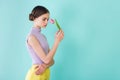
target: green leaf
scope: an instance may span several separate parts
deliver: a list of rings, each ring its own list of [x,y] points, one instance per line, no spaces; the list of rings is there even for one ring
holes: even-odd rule
[[[55,23],[58,29],[60,30],[61,28],[56,19],[55,18]]]

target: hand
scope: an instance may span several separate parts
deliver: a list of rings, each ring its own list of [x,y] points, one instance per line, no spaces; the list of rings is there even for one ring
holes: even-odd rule
[[[42,65],[38,65],[34,68],[36,69],[35,72],[36,75],[41,75],[46,69],[46,65],[44,64],[40,64]]]
[[[56,39],[55,40],[59,43],[64,37],[64,32],[61,30],[59,30],[56,34]]]

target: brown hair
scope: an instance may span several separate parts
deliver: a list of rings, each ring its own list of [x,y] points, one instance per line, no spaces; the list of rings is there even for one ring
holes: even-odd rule
[[[40,16],[44,14],[49,13],[49,10],[46,8],[42,6],[37,6],[35,7],[34,7],[32,11],[29,15],[29,19],[30,21],[34,21],[34,19],[39,17]]]

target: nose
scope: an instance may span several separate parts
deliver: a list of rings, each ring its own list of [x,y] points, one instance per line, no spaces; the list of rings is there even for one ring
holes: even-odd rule
[[[45,20],[45,24],[49,23],[48,22],[48,20]]]

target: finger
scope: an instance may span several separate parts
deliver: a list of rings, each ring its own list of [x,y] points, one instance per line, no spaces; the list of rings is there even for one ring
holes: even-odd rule
[[[39,66],[36,66],[35,69],[39,68]]]
[[[63,30],[62,33],[64,34]]]
[[[39,68],[35,73],[36,75],[40,75],[41,74],[41,70]]]
[[[61,31],[59,30],[56,32],[59,33]]]
[[[63,34],[62,33],[61,29],[58,34],[59,35]]]
[[[60,32],[58,31],[55,33],[58,34]]]
[[[41,65],[37,66],[39,67],[36,67],[35,71],[37,71],[41,70]]]
[[[36,75],[39,75],[43,73],[39,71],[38,71],[37,70]]]
[[[34,73],[37,75],[39,75],[39,71],[38,70]]]
[[[61,32],[61,31],[60,29],[57,34],[58,36]]]
[[[64,32],[62,30],[61,35],[64,35]]]
[[[65,34],[62,32],[61,31],[60,36],[63,36]]]
[[[42,67],[45,68],[47,66],[44,64],[42,64]]]
[[[62,34],[64,37],[64,32]]]
[[[64,34],[61,34],[61,38],[63,39],[64,38]]]

